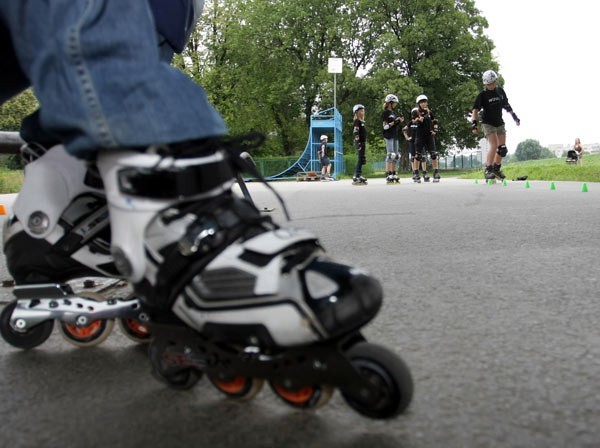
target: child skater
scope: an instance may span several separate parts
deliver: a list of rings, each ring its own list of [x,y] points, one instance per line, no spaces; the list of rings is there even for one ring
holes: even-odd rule
[[[354,145],[356,149],[358,158],[354,173],[353,182],[354,185],[367,185],[367,179],[362,176],[362,167],[366,162],[366,130],[364,118],[365,118],[365,107],[361,104],[356,104],[353,108],[354,117],[353,128]]]
[[[382,118],[383,134],[386,146],[386,183],[399,183],[399,178],[396,172],[396,168],[399,158],[398,145],[399,147],[398,134],[398,127],[400,122],[405,121],[402,116],[396,116],[394,109],[398,103],[398,99],[396,95],[392,94],[387,94],[383,107]]]
[[[483,73],[482,80],[485,87],[478,95],[475,101],[472,112],[472,133],[478,134],[478,118],[481,118],[481,122],[484,134],[489,144],[489,150],[487,155],[485,173],[485,179],[492,179],[497,178],[502,181],[505,177],[501,169],[501,162],[508,152],[506,145],[506,135],[505,124],[502,117],[502,109],[510,113],[517,126],[520,126],[520,121],[508,101],[505,91],[497,85],[498,75],[492,70],[488,70]]]

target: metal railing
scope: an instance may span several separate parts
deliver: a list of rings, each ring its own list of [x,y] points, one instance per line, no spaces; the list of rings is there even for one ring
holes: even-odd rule
[[[0,131],[0,154],[19,154],[19,148],[23,145],[23,141],[20,137],[18,132],[12,132]]]

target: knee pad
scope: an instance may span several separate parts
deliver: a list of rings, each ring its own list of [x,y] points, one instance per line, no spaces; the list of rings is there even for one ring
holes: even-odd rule
[[[392,153],[387,153],[386,161],[390,162],[394,162],[398,160],[399,156],[397,153],[391,152]]]
[[[420,162],[425,159],[424,158],[422,154],[418,153],[414,156],[414,158],[413,159],[418,161],[419,162]]]
[[[505,157],[507,155],[508,151],[508,150],[505,144],[501,144],[503,145],[498,146],[497,150],[497,154],[501,156],[501,157]]]
[[[431,160],[435,160],[439,157],[438,156],[437,152],[431,152],[430,154]]]

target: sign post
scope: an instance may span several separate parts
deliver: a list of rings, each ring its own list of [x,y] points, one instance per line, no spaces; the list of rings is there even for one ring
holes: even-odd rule
[[[334,98],[333,105],[335,109],[337,107],[336,100],[336,92],[337,88],[336,81],[336,74],[338,73],[342,74],[343,62],[342,58],[328,58],[328,72],[334,74]]]

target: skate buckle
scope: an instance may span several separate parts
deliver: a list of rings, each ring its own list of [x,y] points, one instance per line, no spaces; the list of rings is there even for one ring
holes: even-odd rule
[[[213,238],[216,234],[215,228],[206,228],[201,231],[193,237],[193,241],[191,236],[186,236],[179,241],[178,246],[180,253],[185,256],[190,256],[196,254],[200,250],[203,252],[208,252],[211,248],[209,244],[205,240]]]

